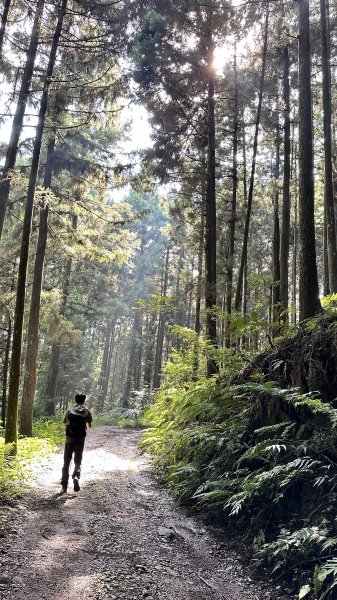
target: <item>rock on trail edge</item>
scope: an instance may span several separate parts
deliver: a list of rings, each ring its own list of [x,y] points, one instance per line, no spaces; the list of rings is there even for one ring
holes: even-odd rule
[[[62,453],[58,452],[40,469],[35,490],[18,503],[2,508],[2,517],[8,525],[0,535],[0,600],[6,600],[123,600],[274,600],[281,598],[277,591],[251,580],[236,557],[227,552],[217,553],[218,541],[196,520],[185,514],[167,492],[157,485],[152,468],[142,456],[137,447],[140,432],[109,427],[100,427],[89,430],[84,453],[80,492],[76,493],[70,489],[66,495],[59,495]]]

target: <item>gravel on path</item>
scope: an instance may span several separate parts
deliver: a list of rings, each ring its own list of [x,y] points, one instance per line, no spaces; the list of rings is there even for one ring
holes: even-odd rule
[[[3,508],[0,514],[0,600],[217,600],[280,600],[280,590],[252,580],[248,573],[234,554],[218,551],[219,544],[199,521],[186,514],[171,497],[167,491],[158,486],[152,468],[136,447],[140,432],[109,427],[97,427],[88,432],[84,454],[80,493],[69,490],[67,494],[60,495],[60,475],[62,464],[62,454],[58,453],[41,469],[35,490],[17,503]]]

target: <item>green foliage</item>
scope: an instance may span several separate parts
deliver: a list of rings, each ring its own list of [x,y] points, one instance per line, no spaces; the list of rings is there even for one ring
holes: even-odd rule
[[[324,563],[322,558],[333,557],[337,543],[337,525],[335,518],[337,471],[337,409],[330,404],[322,402],[315,393],[301,394],[294,390],[281,390],[272,383],[251,382],[241,385],[231,385],[218,378],[200,378],[194,381],[189,344],[179,352],[175,352],[164,370],[163,384],[156,397],[156,403],[147,411],[150,427],[143,435],[141,445],[153,455],[157,468],[177,497],[186,502],[194,502],[199,509],[212,511],[224,519],[235,520],[255,538],[256,562],[266,562],[273,571],[294,570],[298,564],[318,565],[319,575],[313,577],[313,590],[318,589],[317,580],[332,585],[335,575],[331,563]],[[301,593],[303,598],[309,593],[308,582],[303,582]],[[229,352],[226,367],[228,375],[232,372],[235,359],[231,365]]]
[[[40,418],[33,422],[33,436],[42,440],[45,440],[52,445],[56,445],[62,443],[64,440],[65,434],[65,430],[62,422],[63,416],[59,415],[54,418],[50,418],[46,419]]]
[[[54,444],[45,436],[43,439],[39,438],[27,438],[19,439],[18,444],[18,452],[16,457],[12,457],[10,453],[10,445],[4,443],[4,438],[0,437],[0,498],[7,498],[19,496],[31,485],[33,471],[37,464],[48,457],[54,449]]]
[[[139,414],[138,411],[126,411],[121,409],[119,410],[115,410],[108,413],[101,413],[94,416],[93,425],[94,427],[105,426],[111,426],[123,428],[134,428],[143,427],[148,424],[143,414]]]
[[[264,558],[273,565],[275,571],[279,569],[298,562],[304,558],[307,559],[315,557],[325,545],[329,531],[323,526],[309,526],[291,532],[291,531],[282,528],[276,540],[272,542],[263,545],[258,553],[260,557]]]
[[[106,426],[115,426],[118,418],[118,415],[115,413],[102,413],[95,415],[95,416],[93,420],[93,427]]]

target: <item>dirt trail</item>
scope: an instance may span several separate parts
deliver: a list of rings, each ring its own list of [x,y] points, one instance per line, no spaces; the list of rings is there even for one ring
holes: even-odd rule
[[[40,475],[37,488],[18,505],[6,509],[12,518],[10,530],[0,540],[0,600],[114,600],[273,600],[279,597],[274,591],[252,582],[235,557],[217,551],[218,544],[199,522],[189,517],[181,510],[166,491],[158,487],[151,469],[142,457],[136,446],[139,434],[135,431],[101,427],[89,431],[86,443],[80,492],[76,494],[71,490],[65,495],[59,496],[62,455],[57,453]]]

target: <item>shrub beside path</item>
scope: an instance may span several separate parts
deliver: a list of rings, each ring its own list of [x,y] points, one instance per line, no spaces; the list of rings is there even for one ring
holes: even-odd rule
[[[3,506],[0,511],[0,600],[23,600],[115,600],[277,600],[281,597],[279,591],[251,579],[235,556],[219,549],[219,544],[201,523],[187,515],[170,496],[168,492],[157,485],[153,472],[136,447],[140,432],[99,426],[89,431],[84,456],[81,489],[77,494],[70,489],[66,495],[59,495],[62,454],[57,452],[39,474],[36,490],[11,506]]]

